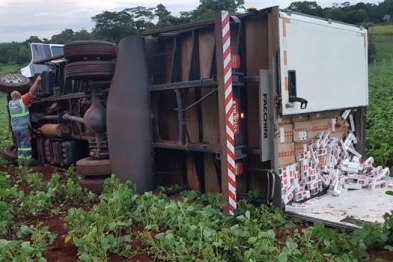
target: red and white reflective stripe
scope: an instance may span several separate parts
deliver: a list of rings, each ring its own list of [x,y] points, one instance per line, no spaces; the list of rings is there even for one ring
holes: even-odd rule
[[[222,31],[223,57],[224,76],[225,88],[225,102],[226,124],[226,139],[227,145],[226,149],[228,181],[229,210],[229,214],[233,215],[237,205],[236,202],[236,182],[235,171],[236,173],[235,164],[234,137],[233,122],[233,103],[232,80],[232,57],[231,52],[230,29],[230,17],[228,11],[221,11]]]

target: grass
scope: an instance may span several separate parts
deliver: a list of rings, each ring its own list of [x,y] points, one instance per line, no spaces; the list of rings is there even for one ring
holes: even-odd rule
[[[384,25],[382,26],[374,26],[369,29],[370,34],[375,35],[393,35],[393,25]]]
[[[16,64],[5,64],[7,65],[0,64],[0,75],[11,73],[19,73],[21,68],[25,66],[24,65]]]
[[[390,26],[376,26],[372,27],[369,29],[370,37],[372,37],[375,43],[376,49],[377,51],[375,59],[376,60],[378,64],[382,64],[383,59],[385,59],[387,65],[393,66],[392,62],[393,60],[393,25],[388,25]]]

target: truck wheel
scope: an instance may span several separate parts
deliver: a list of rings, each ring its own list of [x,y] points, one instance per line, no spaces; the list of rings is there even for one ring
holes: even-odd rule
[[[17,149],[16,145],[10,145],[3,149],[2,154],[3,158],[7,160],[12,162],[16,162],[17,160]]]
[[[79,185],[84,188],[85,188],[98,195],[102,193],[103,189],[104,182],[106,178],[80,178],[78,181]]]
[[[10,93],[15,90],[20,92],[24,92],[25,91],[30,87],[31,83],[29,78],[23,75],[19,74],[6,74],[8,75],[1,76],[0,79],[0,92]]]
[[[100,176],[111,175],[111,165],[109,159],[96,159],[92,157],[89,157],[78,160],[76,163],[76,167],[77,173],[79,176],[86,177],[84,176],[95,177]]]
[[[67,60],[72,61],[95,60],[111,60],[116,58],[117,52],[117,45],[113,43],[105,41],[95,40],[88,40],[86,41],[76,41],[68,43],[64,45],[64,56]]]
[[[99,80],[111,80],[113,76],[115,69],[115,63],[111,61],[82,61],[78,62],[75,62],[67,64],[64,69],[64,73],[66,78],[78,80],[96,79]]]

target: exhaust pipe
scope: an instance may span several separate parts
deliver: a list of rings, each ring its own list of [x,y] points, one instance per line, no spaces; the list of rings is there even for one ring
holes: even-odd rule
[[[37,129],[42,134],[49,137],[57,137],[62,138],[70,136],[71,131],[69,127],[65,125],[61,124],[46,124]]]

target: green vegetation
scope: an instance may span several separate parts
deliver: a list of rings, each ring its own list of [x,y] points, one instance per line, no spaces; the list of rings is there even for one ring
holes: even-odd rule
[[[382,25],[380,26],[374,26],[370,27],[369,32],[371,34],[374,36],[381,35],[393,35],[393,25]]]
[[[64,226],[67,232],[65,242],[76,246],[78,250],[77,255],[81,261],[108,261],[110,254],[116,254],[123,257],[130,258],[136,255],[146,255],[166,261],[369,261],[366,249],[373,247],[392,249],[389,245],[393,240],[393,214],[385,214],[385,222],[382,226],[369,225],[350,234],[343,233],[325,227],[319,223],[309,226],[289,221],[280,210],[265,206],[255,207],[246,200],[239,201],[237,216],[224,216],[218,207],[222,201],[218,194],[204,195],[193,192],[182,192],[182,201],[173,200],[162,194],[147,193],[140,195],[134,194],[131,189],[131,183],[120,184],[118,179],[113,176],[105,181],[104,192],[97,200],[85,191],[78,189],[81,194],[67,194],[78,187],[76,183],[62,191],[74,201],[96,203],[89,208],[78,208],[62,209],[57,213],[48,213],[54,216],[65,211]],[[25,195],[14,186],[9,176],[0,174],[0,200],[2,228],[0,239],[0,258],[4,261],[46,261],[44,253],[58,236],[40,221],[34,225],[27,225],[22,222],[16,223],[13,219],[18,217],[18,221],[24,221],[20,216],[27,217],[45,213],[53,209],[52,203],[67,203],[66,198],[53,195],[55,188],[59,189],[64,182],[56,178],[47,185],[41,181],[41,176],[37,175],[32,176],[25,181],[33,188],[42,188]],[[29,208],[23,209],[24,197],[32,197],[36,200],[31,202]],[[45,200],[34,198],[38,194],[46,195]],[[64,179],[73,180],[71,171]],[[134,242],[141,244],[135,247]]]
[[[370,28],[370,37],[373,38],[377,52],[375,58],[377,62],[377,66],[370,65],[369,70],[369,106],[367,110],[367,116],[366,155],[373,156],[378,164],[390,167],[393,167],[393,141],[391,137],[393,108],[392,110],[393,92],[393,77],[392,73],[393,67],[393,26],[375,26]],[[382,60],[385,59],[385,67]]]
[[[0,75],[11,73],[18,73],[20,72],[20,68],[24,66],[25,65],[23,65],[12,63],[8,64],[0,64]]]
[[[367,130],[366,141],[367,155],[373,156],[378,163],[385,166],[393,167],[393,140],[391,135],[393,126],[392,118],[393,112],[392,102],[393,100],[393,83],[392,66],[384,68],[380,66],[376,68],[371,67],[369,70],[369,105],[367,113]]]
[[[369,38],[371,38],[376,50],[378,50],[372,58],[371,62],[375,59],[378,65],[383,65],[383,61],[385,58],[385,65],[388,66],[393,67],[393,26],[374,26],[369,28]]]

